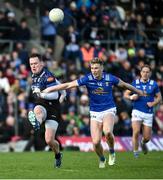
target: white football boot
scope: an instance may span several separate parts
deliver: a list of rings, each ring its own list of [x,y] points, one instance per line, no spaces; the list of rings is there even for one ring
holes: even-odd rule
[[[116,158],[115,153],[110,154],[112,153],[109,154],[109,159],[108,164],[111,166],[115,164],[115,162]]]

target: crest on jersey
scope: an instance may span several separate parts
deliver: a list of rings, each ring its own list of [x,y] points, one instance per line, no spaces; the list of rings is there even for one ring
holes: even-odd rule
[[[55,80],[55,78],[53,77],[48,77],[47,80],[47,82],[51,82]]]
[[[146,89],[146,85],[145,85],[142,86],[144,91]]]
[[[106,82],[106,86],[109,86],[109,82]]]

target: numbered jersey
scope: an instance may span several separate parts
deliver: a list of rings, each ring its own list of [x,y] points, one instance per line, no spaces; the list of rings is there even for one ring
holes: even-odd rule
[[[113,85],[117,85],[119,83],[119,79],[111,74],[103,73],[102,78],[101,80],[95,79],[92,74],[93,73],[90,73],[81,78],[77,80],[79,86],[81,86],[85,85],[88,91],[88,92],[90,99],[90,111],[100,112],[115,107],[115,104],[113,99],[112,90]]]
[[[138,89],[145,91],[146,91],[147,95],[148,96],[142,96],[137,99],[139,100],[133,101],[133,109],[135,109],[145,113],[151,113],[149,114],[153,113],[153,109],[151,106],[151,108],[147,106],[147,102],[153,102],[154,100],[155,95],[160,91],[158,86],[156,82],[153,80],[149,80],[145,83],[141,82],[140,79],[135,79],[137,80],[133,81],[132,85]]]

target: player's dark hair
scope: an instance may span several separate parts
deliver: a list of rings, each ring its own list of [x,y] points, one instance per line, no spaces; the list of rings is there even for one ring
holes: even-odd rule
[[[142,66],[140,70],[141,72],[143,68],[147,68],[151,71],[152,71],[151,67],[147,64],[146,64]]]
[[[102,60],[100,58],[97,57],[93,58],[90,62],[90,64],[98,64],[103,65],[104,64]]]
[[[42,61],[43,61],[43,60],[41,55],[37,53],[32,53],[34,54],[31,54],[29,58],[33,58],[38,57],[39,60]]]

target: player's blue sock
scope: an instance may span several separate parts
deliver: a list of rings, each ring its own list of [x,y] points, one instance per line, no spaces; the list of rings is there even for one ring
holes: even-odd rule
[[[134,157],[137,158],[139,157],[139,151],[134,151],[133,154],[134,152]]]
[[[105,161],[105,158],[103,154],[101,157],[100,155],[100,161]]]
[[[114,154],[115,153],[114,149],[110,149],[109,152],[110,150],[110,154]]]
[[[54,164],[56,168],[60,168],[62,164],[62,156],[63,156],[61,152],[59,152],[59,153],[55,155],[55,164]]]

